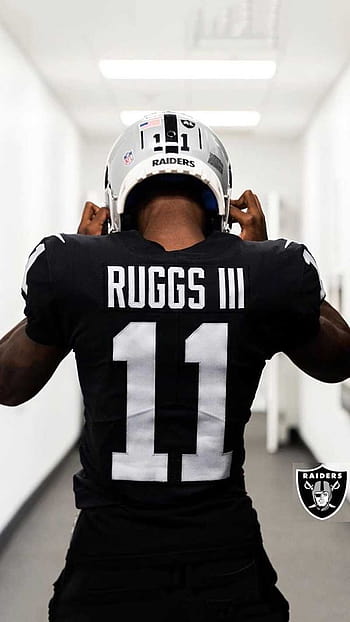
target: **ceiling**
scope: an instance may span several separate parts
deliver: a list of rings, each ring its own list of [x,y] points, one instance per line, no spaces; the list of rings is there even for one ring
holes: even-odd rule
[[[35,66],[85,136],[92,138],[114,137],[122,128],[118,113],[124,109],[161,110],[245,109],[259,111],[262,116],[259,126],[249,132],[261,136],[296,137],[303,131],[318,104],[350,59],[350,0],[225,0],[178,0],[171,2],[164,0],[128,0],[61,0],[55,3],[43,0],[1,0],[0,20]],[[235,81],[137,81],[106,80],[100,73],[97,62],[102,58],[195,59],[277,59],[277,72],[273,80]]]

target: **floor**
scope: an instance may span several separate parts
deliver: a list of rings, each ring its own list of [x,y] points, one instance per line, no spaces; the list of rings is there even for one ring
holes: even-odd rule
[[[275,455],[268,455],[265,450],[265,417],[259,414],[253,417],[247,428],[246,443],[247,450],[246,471],[247,488],[259,515],[266,549],[279,575],[279,587],[291,603],[291,622],[347,622],[350,618],[350,504],[346,503],[334,517],[326,521],[319,521],[309,516],[301,506],[294,488],[294,466],[315,466],[313,459],[303,446],[295,444],[284,447]],[[74,451],[55,475],[50,486],[43,493],[8,541],[0,556],[0,622],[47,622],[47,604],[51,595],[52,585],[62,567],[76,512],[74,505],[71,483],[72,474],[78,469],[78,456]]]

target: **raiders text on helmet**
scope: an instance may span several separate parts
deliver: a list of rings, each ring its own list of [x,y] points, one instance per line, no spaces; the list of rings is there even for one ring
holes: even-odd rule
[[[147,116],[127,128],[114,144],[107,159],[105,181],[106,204],[110,210],[113,231],[119,231],[123,226],[123,216],[131,190],[147,178],[157,175],[189,175],[203,182],[208,189],[203,196],[203,206],[220,217],[222,230],[227,230],[232,181],[231,165],[225,148],[220,140],[212,130],[200,122],[183,113],[169,111],[156,113]]]

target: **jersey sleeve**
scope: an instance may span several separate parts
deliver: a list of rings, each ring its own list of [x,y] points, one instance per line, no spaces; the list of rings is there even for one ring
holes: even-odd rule
[[[285,245],[280,258],[280,265],[276,268],[281,270],[276,284],[280,283],[279,301],[276,312],[272,316],[272,321],[268,323],[267,354],[266,358],[270,358],[276,352],[284,352],[303,345],[316,336],[320,327],[320,305],[326,296],[315,259],[305,245],[294,242],[290,243],[286,240],[281,241]]]
[[[51,276],[46,245],[46,241],[42,240],[36,247],[30,255],[26,265],[22,285],[22,295],[25,301],[24,313],[27,318],[27,324],[26,331],[28,336],[33,340],[44,345],[56,345],[60,347],[64,347],[63,331],[61,329],[61,325],[59,309],[59,302],[55,294],[54,284]]]

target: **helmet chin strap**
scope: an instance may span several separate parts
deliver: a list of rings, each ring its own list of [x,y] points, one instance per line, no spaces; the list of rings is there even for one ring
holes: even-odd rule
[[[110,186],[107,186],[105,193],[106,201],[106,205],[109,209],[111,217],[111,227],[110,232],[113,233],[119,232],[121,229],[121,220],[117,210],[117,198],[113,196]]]
[[[228,222],[229,217],[230,197],[231,196],[226,196],[224,197],[225,201],[225,214],[222,218],[221,227],[221,231],[226,233],[230,233],[231,229],[231,228]]]

